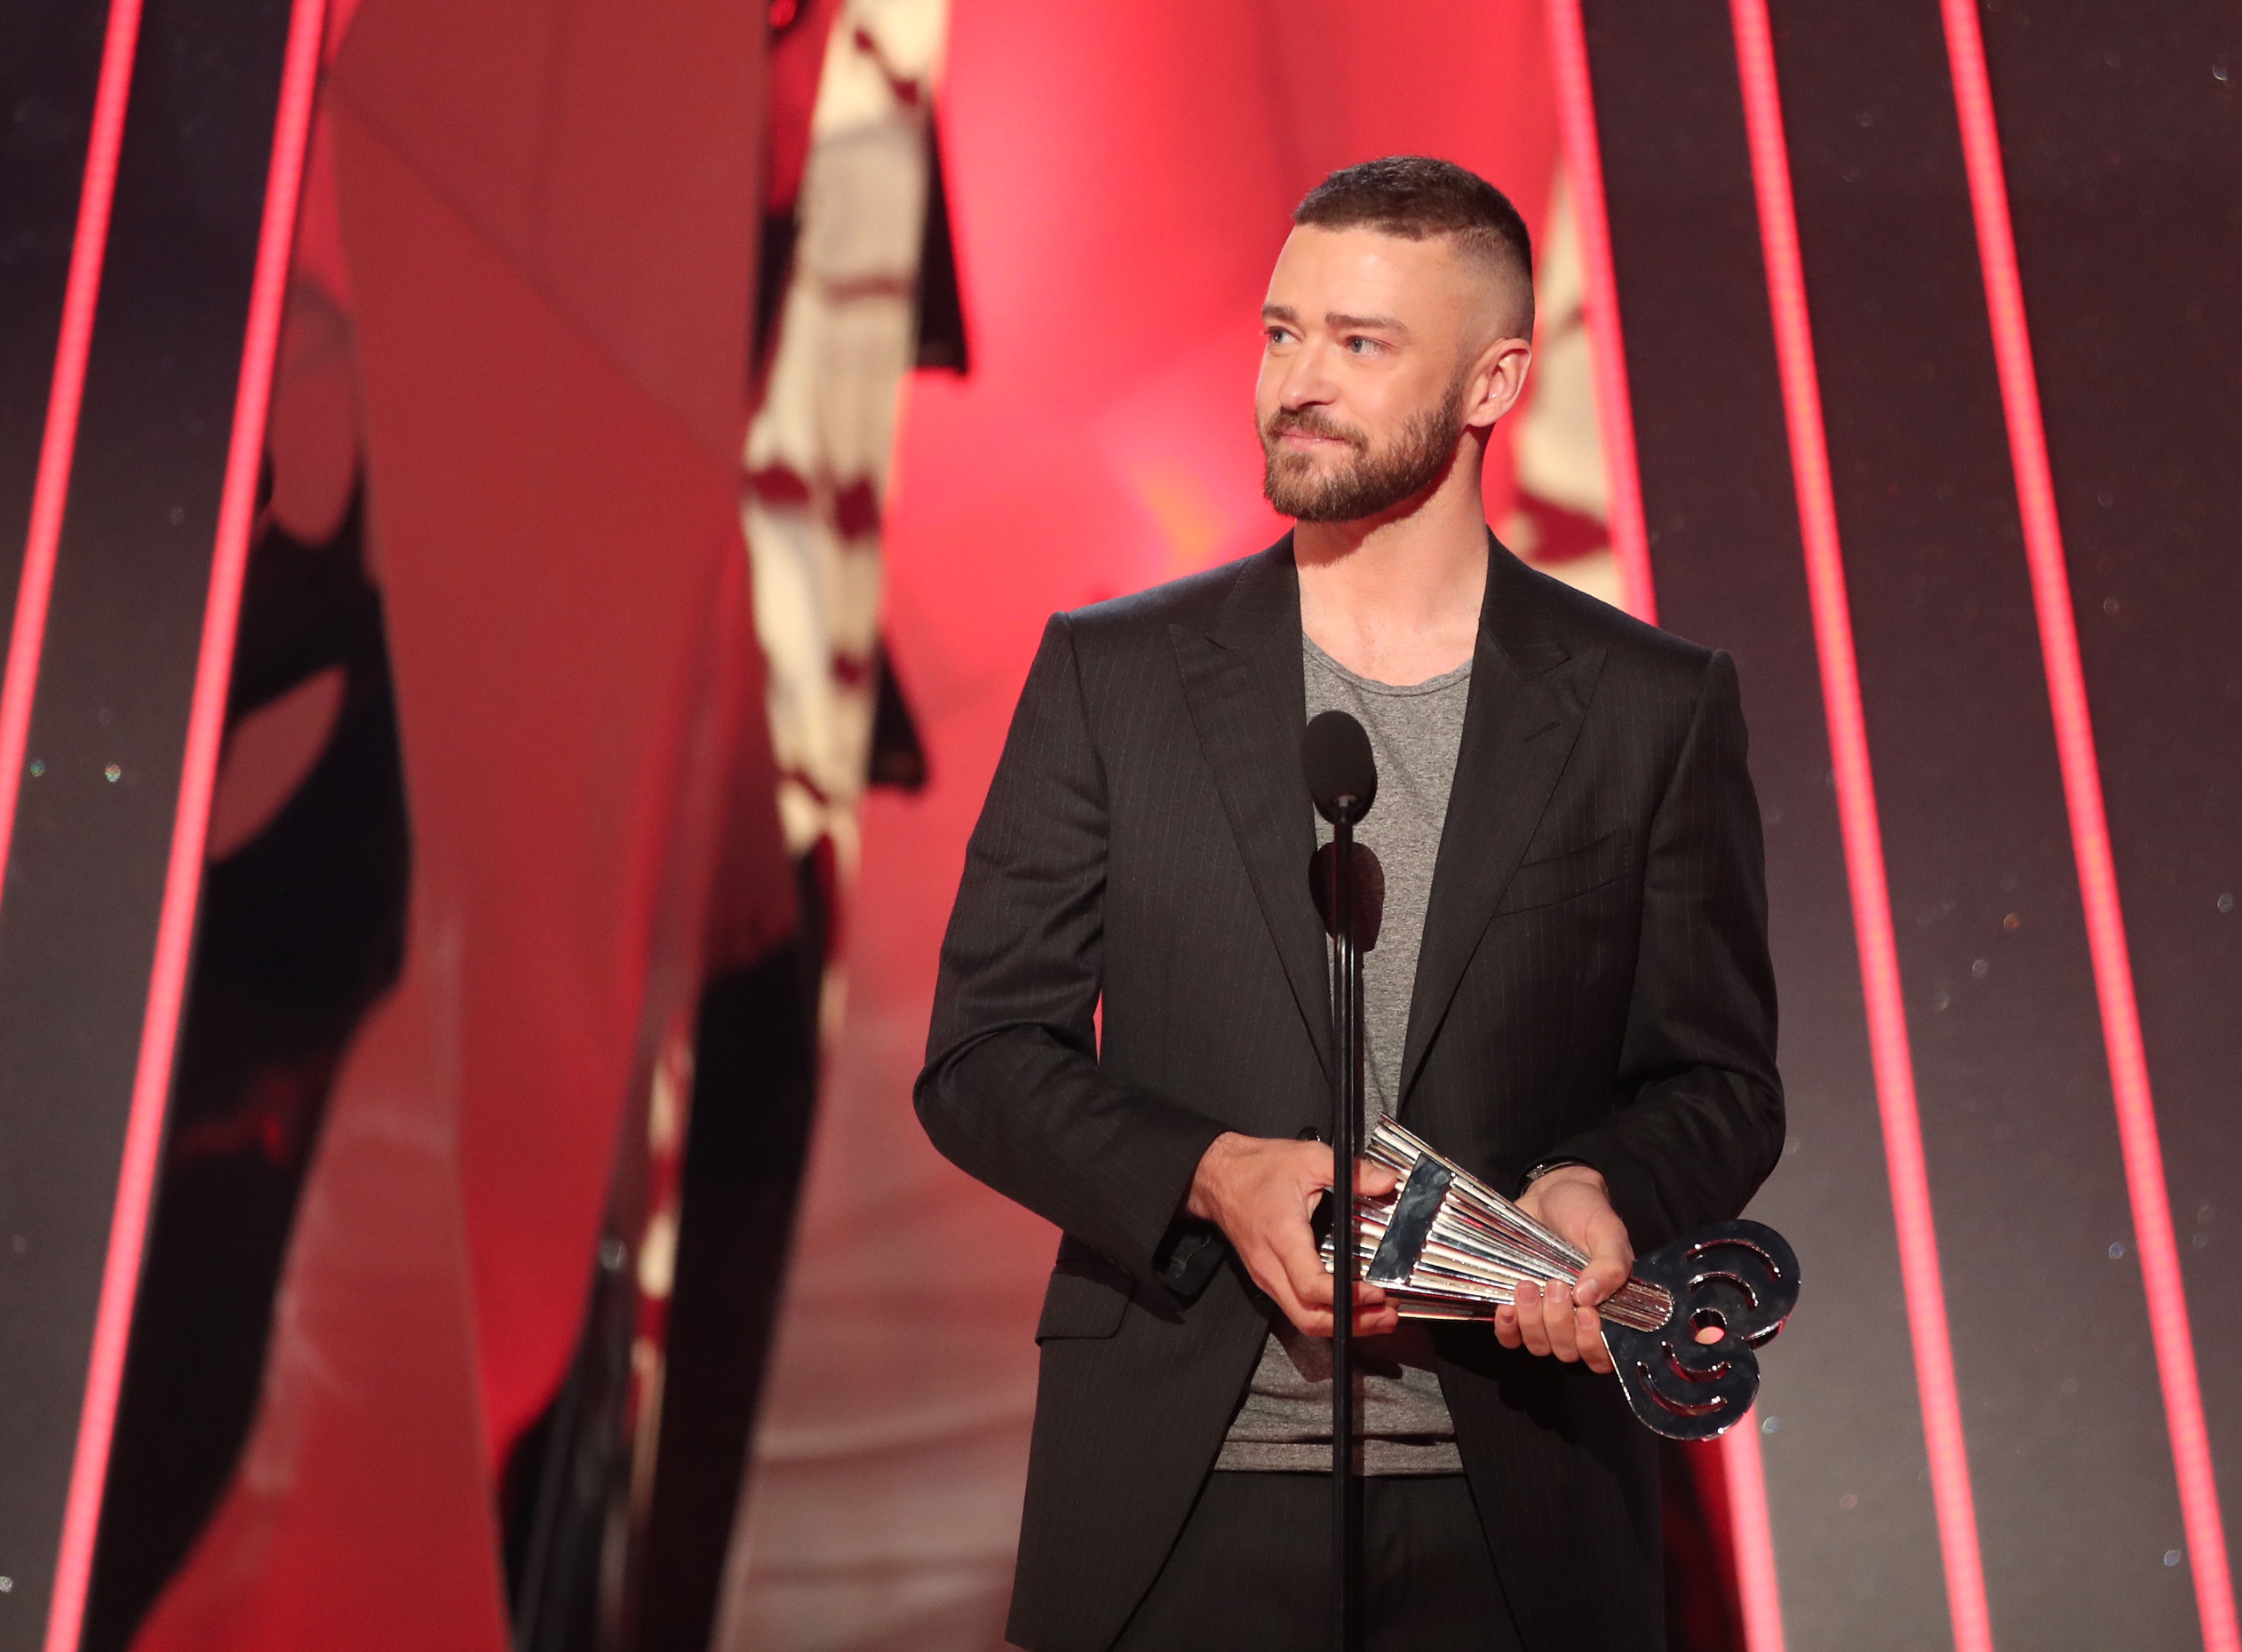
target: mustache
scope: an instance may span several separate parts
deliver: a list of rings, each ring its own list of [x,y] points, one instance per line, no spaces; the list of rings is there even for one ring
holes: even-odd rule
[[[1273,442],[1284,434],[1296,432],[1304,435],[1340,441],[1359,450],[1366,449],[1368,442],[1365,432],[1333,421],[1318,408],[1310,407],[1293,410],[1281,409],[1270,418],[1264,427],[1265,441]]]

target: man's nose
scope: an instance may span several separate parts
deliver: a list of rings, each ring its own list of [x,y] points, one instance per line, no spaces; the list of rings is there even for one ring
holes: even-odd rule
[[[1305,407],[1324,403],[1332,399],[1334,386],[1316,350],[1302,350],[1289,365],[1280,386],[1280,403],[1287,411],[1297,411]]]

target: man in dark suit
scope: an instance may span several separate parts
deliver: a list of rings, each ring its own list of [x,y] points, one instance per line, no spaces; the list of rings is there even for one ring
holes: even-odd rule
[[[1732,665],[1525,568],[1486,532],[1479,497],[1484,443],[1524,385],[1532,327],[1527,233],[1499,191],[1449,163],[1403,156],[1337,172],[1303,202],[1270,283],[1258,406],[1270,499],[1298,528],[1260,556],[1050,621],[975,834],[945,946],[918,1110],[947,1156],[1064,1230],[1040,1322],[1041,1384],[1009,1635],[1035,1652],[1321,1647],[1328,1632],[1328,1351],[1333,1296],[1308,1227],[1332,1162],[1312,1135],[1328,1108],[1328,946],[1309,886],[1318,828],[1300,773],[1300,733],[1311,708],[1346,706],[1369,727],[1382,782],[1361,839],[1380,862],[1380,929],[1364,965],[1370,1098],[1591,1253],[1578,1293],[1523,1291],[1494,1326],[1402,1324],[1374,1289],[1359,1296],[1371,1646],[1635,1651],[1661,1645],[1655,1442],[1630,1416],[1598,1337],[1595,1310],[1643,1249],[1739,1210],[1777,1159],[1783,1132],[1759,826]]]

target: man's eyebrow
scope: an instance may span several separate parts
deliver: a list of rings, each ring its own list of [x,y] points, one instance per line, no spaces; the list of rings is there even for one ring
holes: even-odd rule
[[[1336,331],[1382,331],[1406,337],[1411,330],[1396,317],[1382,315],[1353,315],[1329,312],[1324,319],[1327,326]]]
[[[1380,331],[1402,338],[1410,337],[1410,329],[1398,318],[1387,315],[1357,315],[1332,312],[1324,316],[1325,326],[1335,331]],[[1261,314],[1264,321],[1299,325],[1298,314],[1290,306],[1269,304],[1262,307]]]

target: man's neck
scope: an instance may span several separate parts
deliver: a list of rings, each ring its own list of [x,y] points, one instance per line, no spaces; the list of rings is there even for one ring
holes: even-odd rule
[[[1304,631],[1317,646],[1348,670],[1374,681],[1406,686],[1437,677],[1465,663],[1473,655],[1488,571],[1488,548],[1476,467],[1458,465],[1431,493],[1379,517],[1348,523],[1299,523],[1293,535]]]

